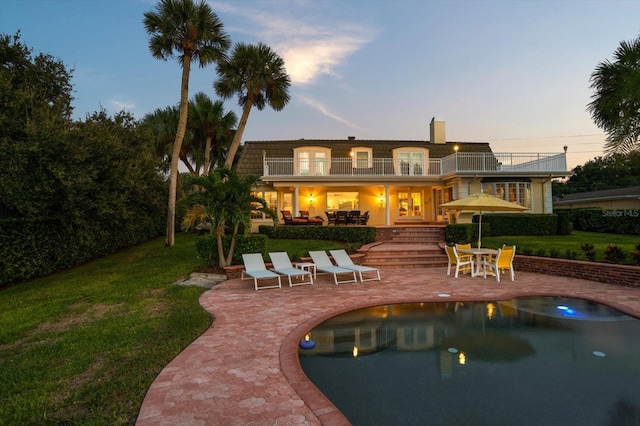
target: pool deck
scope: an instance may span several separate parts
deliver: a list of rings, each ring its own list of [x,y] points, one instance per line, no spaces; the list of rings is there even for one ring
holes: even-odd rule
[[[493,276],[486,279],[464,275],[457,279],[447,275],[444,268],[425,269],[381,270],[382,281],[334,285],[332,277],[320,274],[313,286],[285,287],[255,291],[252,280],[233,279],[219,284],[201,295],[200,304],[215,317],[213,325],[167,365],[152,384],[143,402],[136,424],[140,426],[157,425],[341,425],[350,424],[342,415],[306,377],[300,367],[297,354],[298,343],[313,326],[339,313],[362,307],[391,303],[439,301],[504,300],[518,296],[537,295],[575,297],[596,301],[640,318],[640,289],[605,284],[589,281],[516,271],[516,282],[511,282],[506,276],[499,284]]]

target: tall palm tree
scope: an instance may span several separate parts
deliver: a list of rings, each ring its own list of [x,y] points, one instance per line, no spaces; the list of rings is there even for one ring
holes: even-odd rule
[[[237,43],[229,59],[218,63],[217,70],[220,79],[214,83],[215,92],[225,100],[237,94],[239,104],[243,109],[238,128],[230,146],[225,163],[225,167],[231,167],[245,128],[251,108],[255,106],[261,111],[267,104],[277,111],[282,110],[290,98],[288,92],[291,82],[285,68],[283,59],[276,54],[270,47],[262,43],[256,45]]]
[[[628,42],[623,40],[614,54],[614,63],[606,60],[598,65],[591,76],[591,86],[595,91],[592,102],[588,104],[587,108],[597,126],[603,129],[607,134],[606,150],[608,154],[619,153],[627,153],[638,148],[640,133],[640,37]]]
[[[194,133],[194,139],[201,144],[204,140],[204,161],[202,174],[208,174],[212,163],[211,158],[212,151],[217,154],[221,152],[224,144],[228,141],[228,136],[235,127],[237,122],[237,115],[232,111],[225,113],[222,100],[214,102],[205,94],[199,91],[189,103],[189,127],[193,129]]]
[[[225,59],[225,54],[230,45],[230,39],[223,29],[222,23],[206,2],[201,1],[196,5],[193,0],[161,0],[156,7],[156,11],[144,13],[144,25],[147,32],[150,36],[149,45],[152,56],[158,59],[165,60],[176,58],[182,67],[182,72],[180,96],[180,117],[177,131],[175,138],[171,160],[169,195],[167,213],[167,228],[165,244],[172,247],[175,242],[175,213],[178,167],[178,162],[181,151],[186,129],[188,109],[188,88],[191,63],[194,59],[202,67],[213,62],[219,62]]]

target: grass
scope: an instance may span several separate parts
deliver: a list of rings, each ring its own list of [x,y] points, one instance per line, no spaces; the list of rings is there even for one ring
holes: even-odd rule
[[[640,243],[640,236],[574,231],[571,235],[561,236],[562,235],[546,236],[518,236],[482,237],[482,246],[490,248],[498,248],[505,244],[517,246],[517,253],[522,254],[524,250],[529,250],[534,254],[544,251],[544,256],[550,256],[552,248],[557,250],[560,258],[564,258],[567,251],[572,251],[578,254],[577,260],[587,260],[587,259],[581,247],[584,243],[588,243],[594,246],[596,253],[596,261],[605,261],[605,253],[606,249],[609,244],[615,244],[627,254],[623,263],[628,264],[633,264],[631,253],[635,251],[635,246]]]
[[[211,325],[212,317],[199,306],[198,299],[205,288],[170,285],[204,265],[196,258],[195,241],[197,236],[177,233],[175,247],[166,248],[161,238],[50,276],[33,280],[0,290],[0,424],[32,424],[133,425],[147,390],[160,371],[187,346]],[[342,244],[325,241],[269,240],[269,251],[286,251],[292,256],[306,256],[307,250],[341,248]]]

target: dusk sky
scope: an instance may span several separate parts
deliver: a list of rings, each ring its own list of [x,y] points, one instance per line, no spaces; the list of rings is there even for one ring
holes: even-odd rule
[[[569,169],[602,154],[605,136],[593,123],[586,109],[592,95],[589,78],[598,63],[611,58],[620,42],[640,36],[640,1],[472,1],[382,0],[228,1],[209,1],[214,12],[218,14],[233,42],[267,43],[283,58],[292,82],[290,103],[280,112],[253,109],[242,140],[319,139],[345,139],[349,136],[365,139],[429,140],[429,122],[434,115],[446,121],[447,141],[490,142],[494,152],[560,152],[567,144]],[[3,0],[0,4],[0,32],[11,35],[20,29],[22,42],[37,52],[47,53],[63,61],[73,72],[75,119],[103,108],[112,114],[125,108],[139,119],[153,110],[178,103],[181,71],[178,61],[158,61],[149,54],[147,34],[142,23],[144,12],[156,9],[153,0]],[[217,76],[213,64],[203,69],[192,67],[190,97],[200,90],[217,100],[212,85]],[[225,101],[226,108],[241,113],[236,98]]]

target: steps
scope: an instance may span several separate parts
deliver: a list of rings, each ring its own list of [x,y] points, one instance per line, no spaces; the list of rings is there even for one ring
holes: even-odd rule
[[[444,227],[416,226],[407,226],[405,227],[394,227],[391,234],[391,238],[369,248],[363,261],[363,265],[386,269],[447,267],[447,258],[438,244],[444,241]]]

